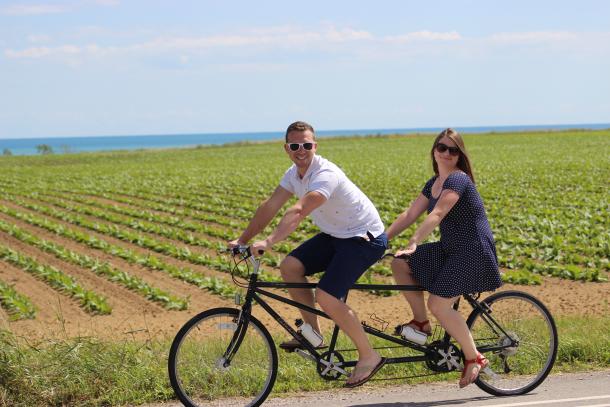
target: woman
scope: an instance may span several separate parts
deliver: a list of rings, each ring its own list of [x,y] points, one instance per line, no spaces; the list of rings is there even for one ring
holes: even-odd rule
[[[406,248],[397,252],[396,256],[409,255],[408,261],[397,258],[392,262],[393,275],[398,284],[420,285],[430,293],[427,306],[443,327],[459,344],[464,355],[465,361],[459,386],[464,387],[476,380],[480,371],[488,365],[487,359],[477,351],[475,344],[464,319],[453,307],[462,294],[494,290],[502,285],[499,272],[493,236],[484,209],[482,200],[476,189],[469,159],[461,136],[454,129],[446,129],[437,136],[431,150],[432,163],[435,174],[425,185],[421,193],[408,209],[400,215],[387,231],[388,239],[392,238],[406,229],[427,209],[428,215],[412,236]],[[413,320],[404,325],[404,329],[427,335],[431,334],[423,293],[415,291],[404,291],[404,295],[413,310]],[[418,246],[439,224],[441,235],[440,242],[428,243]]]

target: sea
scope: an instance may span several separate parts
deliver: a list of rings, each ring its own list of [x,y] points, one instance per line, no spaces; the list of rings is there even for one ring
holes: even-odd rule
[[[195,134],[167,134],[145,135],[103,136],[26,138],[12,138],[0,139],[0,154],[25,155],[33,155],[39,153],[37,146],[44,145],[51,147],[53,153],[69,153],[103,151],[149,149],[182,148],[210,145],[219,145],[242,142],[253,142],[277,140],[283,139],[285,133],[278,131],[272,132],[209,133]],[[600,123],[596,124],[540,125],[486,126],[462,127],[454,127],[458,131],[463,134],[474,133],[502,133],[526,131],[557,131],[573,129],[589,129],[593,130],[610,129],[610,123]],[[326,130],[316,131],[317,137],[330,137],[402,134],[427,133],[438,133],[444,129],[439,127],[423,127],[421,128],[362,129]]]

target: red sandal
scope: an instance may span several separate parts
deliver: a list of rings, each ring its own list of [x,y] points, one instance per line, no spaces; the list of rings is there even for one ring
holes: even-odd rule
[[[431,327],[430,322],[429,320],[419,321],[413,319],[406,324],[407,325],[415,325],[418,329],[421,332],[427,335],[431,335]],[[429,329],[425,330],[424,328],[426,325],[430,325]]]
[[[463,388],[476,381],[479,375],[480,371],[487,367],[489,365],[489,361],[480,353],[478,353],[475,359],[467,360],[464,361],[464,365],[459,383],[459,387]],[[469,366],[475,363],[478,367],[477,373],[472,373],[469,378],[466,375],[468,371]]]
[[[429,320],[419,321],[412,319],[412,320],[404,324],[398,325],[395,329],[395,334],[399,336],[403,328],[412,325],[416,327],[418,331],[428,336],[431,335],[431,327],[427,330],[423,329],[426,325],[430,325],[430,321]]]

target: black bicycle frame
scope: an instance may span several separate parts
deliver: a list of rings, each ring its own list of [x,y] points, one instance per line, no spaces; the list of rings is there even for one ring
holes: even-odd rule
[[[277,313],[261,296],[266,296],[276,300],[327,319],[331,319],[326,313],[277,294],[262,289],[265,288],[289,288],[312,289],[317,287],[317,283],[302,283],[268,282],[258,281],[258,275],[254,273],[250,275],[248,289],[240,317],[240,321],[248,322],[251,309],[252,301],[255,301],[268,313],[310,353],[317,362],[322,356],[315,347],[297,333],[284,318]],[[389,335],[373,327],[363,324],[363,328],[367,333],[405,347],[413,349],[423,354],[419,356],[411,356],[388,358],[386,362],[390,364],[394,363],[419,362],[427,360],[425,353],[429,350],[428,346],[421,345],[401,338]],[[356,284],[350,289],[361,290],[384,290],[407,291],[424,291],[422,287],[410,285]],[[328,351],[333,353],[338,337],[339,327],[335,324]],[[243,329],[238,329],[235,333],[238,343],[231,348],[236,350],[243,337]],[[351,367],[356,365],[357,361],[345,361],[342,366]],[[451,337],[445,332],[443,343],[449,343]],[[457,301],[454,307],[457,309]],[[241,326],[247,327],[247,323]]]

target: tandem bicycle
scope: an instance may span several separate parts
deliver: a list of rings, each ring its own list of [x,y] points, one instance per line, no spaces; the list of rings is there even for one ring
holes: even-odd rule
[[[278,355],[273,338],[265,326],[251,313],[254,301],[292,337],[303,345],[295,351],[306,360],[315,363],[317,373],[323,380],[334,381],[349,376],[348,369],[356,366],[357,360],[346,360],[345,350],[338,349],[339,328],[335,325],[327,348],[321,349],[315,347],[274,310],[264,298],[270,298],[329,319],[325,313],[272,292],[267,289],[316,288],[316,283],[265,282],[259,279],[260,260],[252,255],[248,246],[239,246],[230,250],[233,258],[232,277],[235,283],[246,290],[243,301],[236,301],[241,308],[213,308],[200,313],[189,320],[178,332],[171,346],[168,363],[169,379],[176,395],[186,407],[200,407],[210,403],[211,394],[220,389],[234,389],[232,396],[240,397],[246,406],[260,406],[271,392],[278,374]],[[479,352],[489,360],[489,365],[481,371],[475,384],[485,392],[498,396],[522,395],[531,391],[543,382],[552,369],[558,349],[557,329],[553,317],[541,301],[528,293],[511,290],[498,292],[480,300],[480,294],[467,294],[462,297],[471,308],[467,323]],[[402,348],[410,352],[403,356],[386,356],[386,365],[420,362],[433,374],[460,371],[463,366],[463,356],[456,342],[443,329],[422,345],[385,332],[385,328],[362,322],[366,333],[391,346],[373,346],[378,350]],[[408,285],[354,284],[351,290],[367,290],[424,291],[421,287]],[[247,266],[248,283],[238,280],[235,275],[243,263]],[[460,300],[453,307],[458,310]]]

